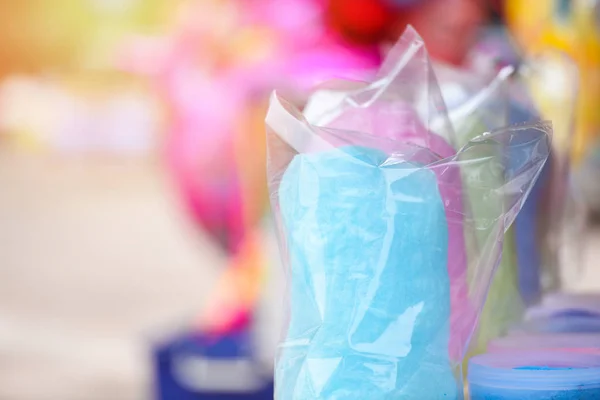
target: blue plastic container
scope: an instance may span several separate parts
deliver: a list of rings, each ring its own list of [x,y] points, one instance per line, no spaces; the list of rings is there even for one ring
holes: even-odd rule
[[[600,356],[557,352],[532,352],[522,351],[508,353],[486,354],[472,358],[469,363],[469,392],[472,400],[593,400],[600,399]]]
[[[206,336],[196,332],[186,332],[169,338],[154,348],[155,400],[273,400],[273,388],[272,371],[268,366],[262,365],[254,356],[254,340],[248,331],[238,331],[218,338]]]

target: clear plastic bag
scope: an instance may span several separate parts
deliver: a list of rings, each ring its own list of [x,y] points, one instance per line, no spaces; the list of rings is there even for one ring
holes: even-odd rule
[[[506,232],[502,260],[490,289],[485,307],[480,320],[478,336],[473,351],[478,352],[484,351],[489,340],[502,334],[521,319],[525,306],[535,304],[543,294],[560,287],[560,254],[568,244],[564,232],[573,232],[573,219],[565,220],[567,197],[572,193],[569,189],[569,137],[572,133],[573,121],[573,103],[565,100],[574,98],[577,88],[569,60],[559,55],[548,55],[553,64],[553,70],[563,71],[562,87],[559,94],[546,91],[546,96],[533,89],[544,81],[548,84],[540,64],[549,66],[550,62],[537,59],[526,60],[517,71],[511,67],[503,68],[494,80],[488,76],[474,77],[472,73],[441,65],[435,65],[442,92],[448,105],[450,118],[455,128],[467,140],[477,134],[478,128],[492,129],[511,123],[521,123],[539,119],[539,115],[558,116],[559,140],[553,140],[551,154],[513,226]],[[569,269],[577,264],[573,256],[569,261]],[[479,205],[475,199],[472,204],[475,208]]]
[[[484,133],[462,145],[452,127],[422,40],[411,28],[400,39],[374,82],[340,94],[336,100],[323,101],[309,119],[274,93],[267,117],[268,183],[287,279],[286,300],[288,316],[276,363],[276,400],[351,399],[459,399],[463,397],[461,362],[501,254],[504,232],[512,223],[549,155],[551,129],[549,123],[539,122]],[[482,197],[485,207],[473,208],[465,191]]]
[[[511,83],[517,71],[511,66],[503,68],[496,77],[474,75],[469,72],[442,65],[435,65],[436,70],[445,99],[448,105],[450,119],[464,142],[478,136],[482,130],[491,130],[508,124],[510,120],[523,123],[532,112],[525,112],[520,110],[533,110],[524,92],[516,93]],[[525,308],[524,296],[521,290],[524,286],[519,284],[520,269],[515,230],[513,225],[504,235],[502,257],[487,295],[485,306],[480,316],[477,334],[471,346],[471,354],[484,352],[489,340],[499,336],[521,319]],[[478,215],[488,207],[485,200],[476,193],[467,190],[465,195],[469,196],[473,214]],[[479,245],[486,242],[487,237],[476,232],[475,237]],[[537,248],[529,248],[530,253],[537,252]],[[513,155],[512,160],[518,163],[519,159]],[[511,169],[510,161],[505,167]],[[535,269],[528,265],[528,271]],[[533,188],[540,185],[539,180]],[[531,239],[536,240],[535,233]],[[476,272],[469,270],[470,275]]]

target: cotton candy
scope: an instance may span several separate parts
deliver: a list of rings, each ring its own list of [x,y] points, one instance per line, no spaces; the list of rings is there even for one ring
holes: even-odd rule
[[[407,161],[384,166],[387,156],[382,151],[361,147],[346,147],[322,152],[295,155],[283,176],[279,188],[279,204],[291,265],[291,318],[286,339],[280,347],[280,356],[276,369],[276,398],[281,400],[386,399],[456,399],[459,395],[448,352],[450,312],[450,279],[448,273],[448,226],[436,176],[432,171]]]

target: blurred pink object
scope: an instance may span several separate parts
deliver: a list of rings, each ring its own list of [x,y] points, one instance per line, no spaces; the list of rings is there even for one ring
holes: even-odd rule
[[[239,92],[230,87],[227,82],[215,77],[199,76],[192,71],[175,75],[166,88],[171,96],[173,122],[170,135],[166,144],[166,156],[182,195],[196,222],[202,226],[229,252],[236,251],[245,233],[244,219],[237,171],[235,165],[232,141],[234,137],[232,122],[240,114],[243,103]],[[197,96],[196,93],[211,93],[207,96]]]
[[[327,28],[324,14],[327,2],[323,0],[256,0],[252,1],[240,1],[240,12],[245,23],[265,27],[274,32],[277,37],[276,48],[271,57],[254,69],[251,80],[262,80],[270,90],[275,87],[282,88],[305,94],[315,86],[328,80],[339,78],[362,80],[371,78],[381,63],[381,56],[379,48],[350,46],[335,32]]]
[[[150,76],[170,108],[171,118],[166,147],[167,161],[194,220],[218,240],[229,253],[236,252],[245,234],[251,227],[245,226],[244,201],[234,146],[235,130],[239,128],[241,114],[257,93],[268,93],[276,86],[301,97],[314,85],[338,77],[361,79],[367,76],[379,65],[378,52],[374,49],[360,50],[349,48],[327,32],[323,22],[323,3],[319,0],[257,0],[253,1],[190,1],[177,14],[175,30],[170,37],[153,39],[145,38],[136,39],[123,49],[119,62],[125,69]],[[265,30],[270,33],[252,41],[252,32],[257,34]],[[262,47],[253,50],[252,45]]]
[[[194,43],[184,37],[174,39],[143,39],[135,42],[132,49],[125,52],[122,60],[126,69],[150,76],[169,108],[170,119],[168,136],[165,145],[165,156],[185,204],[194,220],[224,247],[226,251],[235,251],[244,235],[244,231],[240,192],[233,151],[234,124],[244,105],[245,91],[225,76],[198,68]]]

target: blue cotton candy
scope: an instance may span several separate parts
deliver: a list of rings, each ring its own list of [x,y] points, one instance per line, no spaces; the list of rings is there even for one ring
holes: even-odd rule
[[[548,200],[544,196],[548,182],[550,178],[552,157],[549,156],[538,180],[534,185],[518,216],[515,221],[515,235],[518,267],[518,279],[520,292],[525,304],[531,305],[537,302],[540,298],[542,294],[541,278],[542,260],[541,247],[544,243],[541,239],[539,230],[540,208],[543,202]]]
[[[448,250],[448,230],[444,207],[435,175],[432,171],[407,162],[386,166],[382,165],[387,158],[383,152],[363,147],[348,147],[325,152],[296,155],[282,177],[279,189],[279,205],[291,266],[291,306],[289,327],[276,368],[276,398],[280,400],[300,400],[457,399],[460,395],[448,355],[450,311],[450,285],[447,266]]]
[[[540,208],[544,200],[543,196],[550,177],[551,165],[551,154],[541,172],[540,177],[532,188],[530,193],[514,223],[518,272],[518,281],[520,294],[525,304],[532,305],[540,299],[542,290],[541,285],[541,277],[542,259],[539,226]],[[534,149],[532,145],[525,145],[520,147],[515,146],[512,162],[509,166],[509,172],[522,168],[523,164],[529,162],[531,153]],[[514,124],[538,119],[538,116],[518,105],[512,104],[510,110],[510,122]],[[524,142],[528,139],[524,138]]]

